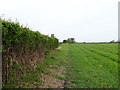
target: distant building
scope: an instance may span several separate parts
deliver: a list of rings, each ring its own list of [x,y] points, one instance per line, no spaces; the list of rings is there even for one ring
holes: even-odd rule
[[[51,34],[51,37],[55,37],[54,34]]]
[[[75,41],[76,43],[75,38],[68,38],[68,43],[75,43]]]

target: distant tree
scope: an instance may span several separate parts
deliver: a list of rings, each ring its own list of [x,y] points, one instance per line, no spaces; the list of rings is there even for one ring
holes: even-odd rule
[[[63,43],[67,43],[69,41],[67,40],[63,40]]]

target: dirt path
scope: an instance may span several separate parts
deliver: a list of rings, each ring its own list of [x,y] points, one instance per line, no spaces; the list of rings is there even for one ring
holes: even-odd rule
[[[65,78],[65,74],[64,73],[66,69],[65,67],[61,66],[60,67],[53,65],[51,65],[49,71],[51,73],[47,74],[43,74],[41,75],[42,79],[41,89],[42,88],[64,88]]]

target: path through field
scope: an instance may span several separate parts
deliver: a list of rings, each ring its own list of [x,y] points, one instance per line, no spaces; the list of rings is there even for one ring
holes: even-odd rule
[[[47,70],[48,70],[47,74],[45,71],[42,75],[41,73],[42,84],[41,87],[44,88],[117,88],[118,86],[118,45],[116,44],[62,44],[58,47],[62,47],[53,52],[49,54],[51,55],[46,56],[45,61],[47,65]]]

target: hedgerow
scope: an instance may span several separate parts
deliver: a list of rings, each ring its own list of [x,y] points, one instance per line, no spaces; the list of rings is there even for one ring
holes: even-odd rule
[[[49,49],[56,48],[58,45],[58,39],[56,38],[46,36],[42,34],[37,31],[31,31],[29,28],[21,26],[17,23],[5,21],[3,19],[2,24],[2,28],[3,44],[3,51],[7,51],[10,48],[14,48],[19,51],[22,52],[24,51],[22,50],[27,51],[28,51],[28,52],[32,50],[35,50],[39,48],[39,46],[43,46],[45,49]]]
[[[29,27],[24,27],[18,23],[15,23],[11,21],[8,21],[2,20],[2,51],[3,55],[2,57],[3,71],[3,84],[5,84],[5,85],[10,83],[10,86],[14,84],[15,80],[16,80],[17,83],[19,83],[17,79],[18,78],[29,71],[35,68],[37,64],[38,60],[43,59],[45,54],[51,50],[56,49],[54,48],[58,47],[58,39],[54,37],[50,37],[46,35],[44,35],[37,31],[33,31],[28,28]],[[16,79],[13,81],[11,80]],[[4,85],[3,86],[4,88]]]

